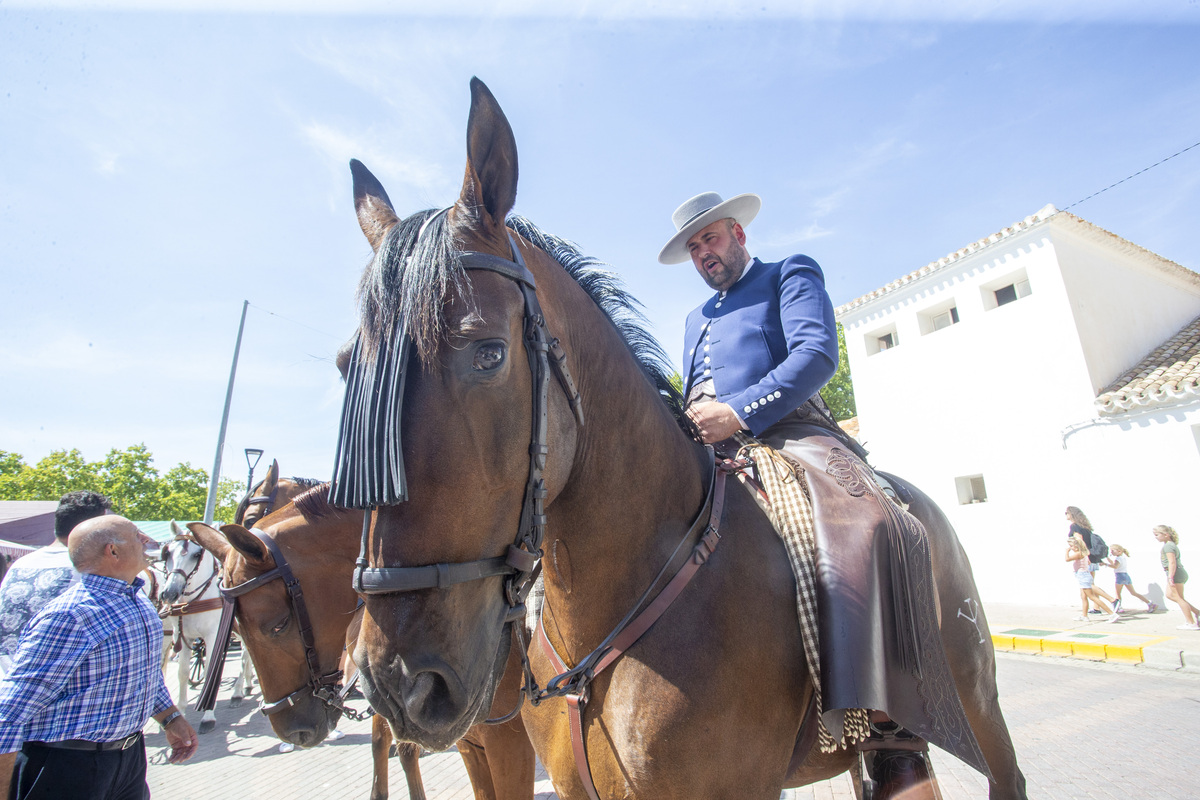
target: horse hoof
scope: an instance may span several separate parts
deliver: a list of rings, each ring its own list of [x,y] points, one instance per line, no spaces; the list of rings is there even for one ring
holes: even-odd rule
[[[215,728],[215,720],[203,720],[200,725],[199,730],[200,735],[212,732]]]
[[[233,696],[230,701],[230,707],[237,707],[241,705],[243,701],[243,697],[239,696]]]

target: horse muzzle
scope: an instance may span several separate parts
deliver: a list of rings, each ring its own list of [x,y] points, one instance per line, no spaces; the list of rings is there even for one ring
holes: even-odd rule
[[[385,665],[371,664],[368,659],[359,660],[364,695],[374,709],[388,720],[399,739],[415,742],[431,750],[442,750],[453,744],[478,720],[482,703],[480,697],[472,698],[459,674],[438,658],[422,658],[419,663],[397,657]]]
[[[274,710],[269,716],[273,730],[280,739],[302,747],[310,748],[324,741],[340,719],[341,713],[316,699],[310,692],[305,694],[303,699],[286,708]]]

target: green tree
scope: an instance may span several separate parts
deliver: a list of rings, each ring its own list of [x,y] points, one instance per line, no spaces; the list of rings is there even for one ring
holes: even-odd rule
[[[822,396],[830,408],[835,420],[842,421],[853,417],[857,414],[849,362],[847,356],[844,330],[842,325],[838,322],[837,326],[839,357],[839,364],[836,373],[821,391]]]
[[[143,443],[129,446],[126,450],[111,449],[100,466],[101,486],[100,491],[110,498],[113,512],[131,519],[158,519],[164,492],[159,483],[159,472],[152,466],[153,456]]]
[[[214,513],[214,520],[224,523],[233,522],[237,507],[245,494],[245,486],[242,480],[234,478],[223,477],[218,481],[217,501]],[[201,518],[203,509],[196,518]]]
[[[158,502],[153,515],[139,518],[162,520],[170,519],[181,520],[202,520],[206,501],[209,481],[207,473],[202,469],[192,467],[189,463],[185,462],[174,467],[167,471],[158,482]]]
[[[20,454],[0,450],[0,500],[11,500],[16,499],[23,493],[24,477],[29,468]]]
[[[678,393],[682,395],[683,389],[682,375],[677,371],[673,371],[669,379],[672,386]]]
[[[76,489],[99,490],[100,481],[94,464],[89,464],[78,449],[53,451],[34,466],[27,465],[19,454],[4,453],[0,484],[0,499],[13,500],[58,500],[63,494]]]
[[[209,483],[208,473],[185,462],[160,475],[153,465],[153,456],[143,443],[121,450],[113,448],[100,462],[87,462],[78,449],[53,451],[34,466],[28,465],[20,454],[0,450],[0,500],[57,500],[68,492],[82,489],[102,492],[110,499],[114,512],[137,520],[198,520],[203,518]],[[226,522],[232,521],[236,508],[244,493],[244,484],[236,478],[222,478],[219,483],[215,519]]]

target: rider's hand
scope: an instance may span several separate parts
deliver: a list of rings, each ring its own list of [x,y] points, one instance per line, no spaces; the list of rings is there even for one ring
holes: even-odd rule
[[[740,419],[728,404],[717,402],[692,403],[686,412],[688,416],[699,431],[702,442],[709,444],[724,440],[732,436],[743,427]]]

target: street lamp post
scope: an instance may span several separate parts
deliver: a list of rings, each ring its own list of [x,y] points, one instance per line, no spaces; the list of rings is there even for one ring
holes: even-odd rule
[[[249,448],[245,448],[245,454],[249,469],[247,488],[247,495],[249,495],[253,485],[253,477],[255,468],[264,453],[263,449]]]
[[[222,459],[225,437],[235,379],[238,360],[248,305],[248,300],[244,300],[225,398],[224,408],[220,425],[216,450],[204,515],[204,522],[209,525],[213,523]]]

